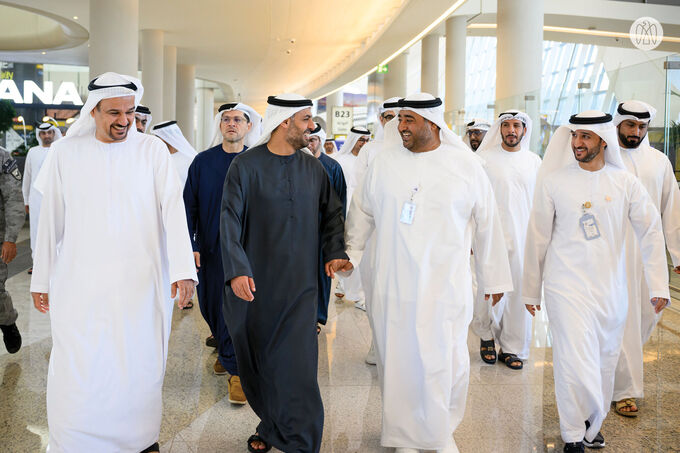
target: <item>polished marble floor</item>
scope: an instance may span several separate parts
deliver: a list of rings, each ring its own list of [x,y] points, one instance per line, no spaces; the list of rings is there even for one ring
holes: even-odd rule
[[[503,365],[484,365],[478,356],[478,339],[470,335],[471,376],[465,417],[454,436],[461,453],[509,452],[562,452],[553,385],[550,340],[547,334],[547,320],[542,317],[535,321],[531,358],[520,372],[510,370]],[[164,389],[164,411],[160,439],[162,452],[196,452],[217,453],[246,452],[245,440],[254,430],[257,420],[249,407],[234,407],[226,400],[226,376],[213,376],[212,367],[216,356],[212,349],[204,346],[204,339],[209,333],[197,307],[187,311],[175,310]],[[375,367],[365,364],[363,360],[371,342],[367,316],[348,302],[331,303],[329,321],[319,336],[319,382],[325,406],[326,418],[322,451],[338,453],[392,452],[379,446],[381,397]],[[25,340],[20,353],[9,355],[0,344],[0,453],[43,452],[46,447],[45,381],[51,344],[49,318],[33,309],[29,299],[29,276],[23,270],[8,280],[7,285],[20,315],[17,323]],[[607,442],[606,452],[680,452],[680,313],[668,310],[645,350],[645,399],[640,401],[641,416],[636,419],[627,419],[610,412],[602,430]]]

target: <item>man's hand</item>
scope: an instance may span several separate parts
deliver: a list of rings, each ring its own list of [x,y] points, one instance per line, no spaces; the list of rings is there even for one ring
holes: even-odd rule
[[[655,313],[657,314],[661,312],[667,305],[669,301],[670,300],[663,298],[655,297],[650,300],[650,302],[654,305]]]
[[[349,260],[343,259],[335,259],[330,261],[325,264],[325,269],[326,275],[331,278],[335,278],[335,272],[342,271],[347,272],[353,269],[353,265]]]
[[[504,294],[505,293],[497,293],[499,294],[488,295],[490,294],[485,294],[485,300],[489,300],[490,296],[492,299],[492,306],[495,306],[502,298]]]
[[[32,292],[31,294],[35,308],[41,313],[45,313],[49,311],[49,299],[47,293],[40,293]]]
[[[525,304],[525,306],[527,310],[531,315],[531,316],[535,316],[535,314],[537,310],[540,311],[542,306],[538,305]]]
[[[2,245],[0,257],[5,264],[8,264],[16,257],[17,253],[16,243],[4,241]]]
[[[181,309],[187,306],[189,301],[193,298],[195,287],[195,282],[190,279],[185,279],[172,283],[171,290],[171,296],[173,299],[179,294],[178,303],[178,307]]]
[[[200,253],[198,252],[193,252],[195,263],[196,268],[197,270],[201,267],[200,260]]]
[[[255,286],[254,279],[247,276],[239,276],[232,279],[230,283],[232,290],[236,296],[242,299],[250,302],[254,300],[254,296],[253,294],[256,290]]]
[[[28,214],[29,214],[29,206],[27,205],[25,205],[25,213]]]
[[[678,266],[674,268],[673,271],[674,272],[677,274],[680,274],[680,266]]]

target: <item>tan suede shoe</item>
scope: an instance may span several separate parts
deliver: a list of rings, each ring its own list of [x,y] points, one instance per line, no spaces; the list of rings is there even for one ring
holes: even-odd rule
[[[244,393],[242,388],[239,376],[231,376],[228,381],[228,401],[234,404],[245,405],[247,401]]]
[[[216,375],[225,375],[227,374],[227,370],[223,367],[219,361],[217,358],[213,367],[214,373]]]

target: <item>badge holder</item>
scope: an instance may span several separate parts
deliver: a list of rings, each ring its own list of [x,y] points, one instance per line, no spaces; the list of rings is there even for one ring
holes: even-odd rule
[[[416,208],[416,204],[414,202],[414,198],[417,193],[419,189],[419,186],[412,189],[411,196],[410,200],[405,202],[402,208],[400,218],[400,222],[410,226],[413,222]]]
[[[591,208],[591,202],[587,202],[582,205],[583,215],[579,221],[586,240],[590,241],[598,238],[601,236],[597,222],[594,216],[590,212],[586,211]]]

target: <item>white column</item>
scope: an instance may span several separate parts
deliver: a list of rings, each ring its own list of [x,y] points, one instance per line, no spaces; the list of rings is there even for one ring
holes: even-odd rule
[[[466,72],[465,68],[466,54],[466,36],[467,16],[453,16],[446,20],[446,42],[445,65],[445,107],[446,121],[453,125],[460,126],[465,122],[465,84]]]
[[[536,150],[540,129],[539,111],[542,70],[544,5],[543,0],[515,0],[511,2],[504,0],[497,0],[497,53],[496,76],[496,113],[509,108],[518,108],[527,112],[533,120],[532,149]]]
[[[163,108],[161,120],[175,120],[177,115],[176,108],[176,104],[177,86],[176,82],[177,72],[177,48],[173,46],[165,46],[163,53]]]
[[[421,91],[429,93],[436,97],[438,96],[439,74],[439,36],[435,34],[431,34],[424,37],[421,41]]]
[[[339,106],[344,106],[344,94],[341,89],[327,96],[327,111],[331,111],[332,107]]]
[[[407,69],[408,51],[405,51],[394,59],[388,64],[388,72],[384,75],[383,90],[385,98],[396,97],[404,97],[409,93],[406,93],[407,87]]]
[[[186,138],[193,146],[195,142],[195,138],[194,134],[195,130],[195,66],[188,64],[180,64],[177,68],[177,83],[176,106],[176,118],[178,125]]]
[[[118,0],[114,2],[107,0],[90,0],[89,11],[89,67],[91,79],[105,72],[110,71],[137,77],[138,73],[139,8],[138,0]]]
[[[161,116],[163,112],[163,46],[164,32],[161,30],[142,30],[141,62],[142,72],[142,81],[144,88],[144,94],[142,100],[142,104],[150,108],[152,116],[156,115],[158,122],[162,121]]]
[[[214,88],[204,87],[199,87],[197,94],[197,102],[198,124],[196,147],[197,151],[201,151],[210,147],[213,136],[213,125],[215,112],[214,103]]]

